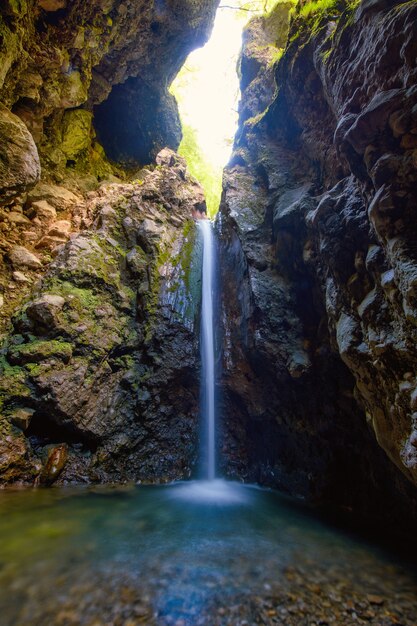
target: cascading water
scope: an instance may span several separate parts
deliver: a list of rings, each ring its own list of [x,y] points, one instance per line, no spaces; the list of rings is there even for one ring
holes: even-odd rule
[[[204,425],[204,435],[202,439],[202,457],[206,460],[204,475],[208,480],[214,480],[216,469],[215,440],[215,368],[214,345],[213,306],[214,253],[212,223],[204,219],[199,221],[203,242],[202,289],[201,343],[202,375],[202,413]]]

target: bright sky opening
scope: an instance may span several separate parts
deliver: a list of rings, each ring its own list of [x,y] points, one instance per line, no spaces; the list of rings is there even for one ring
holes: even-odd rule
[[[221,4],[217,13],[212,35],[208,43],[203,48],[193,51],[189,56],[183,68],[170,88],[178,100],[184,135],[179,151],[187,160],[190,171],[199,181],[205,189],[209,215],[214,215],[217,210],[220,198],[222,170],[230,158],[233,140],[236,131],[238,115],[239,82],[236,67],[241,46],[243,27],[250,17],[269,9],[272,2],[259,1],[230,0],[230,5],[226,6]]]

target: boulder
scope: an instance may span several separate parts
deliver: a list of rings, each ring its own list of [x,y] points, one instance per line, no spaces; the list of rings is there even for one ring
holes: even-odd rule
[[[50,329],[57,325],[57,315],[63,307],[65,303],[65,299],[61,296],[49,294],[45,294],[40,298],[29,304],[26,310],[26,314],[29,319],[43,327]]]
[[[61,149],[69,160],[75,159],[81,152],[89,147],[91,142],[92,113],[83,109],[74,109],[65,112],[63,120],[63,140],[61,145]]]
[[[32,269],[38,269],[42,267],[42,263],[36,255],[28,250],[22,246],[16,246],[10,251],[9,256],[10,260],[15,268],[26,267]]]
[[[19,408],[14,411],[10,417],[10,421],[18,428],[23,431],[27,430],[29,426],[32,419],[34,413],[34,409],[28,408]]]
[[[38,152],[32,136],[23,122],[4,106],[0,104],[0,204],[7,204],[11,199],[33,187],[40,178],[40,164]]]
[[[80,198],[72,192],[64,187],[57,185],[52,185],[43,183],[39,183],[28,195],[28,201],[32,203],[32,207],[39,201],[46,201],[51,206],[59,210],[64,210],[76,204],[80,201]]]
[[[33,202],[31,206],[32,212],[34,212],[36,217],[42,221],[48,222],[53,221],[56,217],[56,211],[54,207],[49,204],[46,200],[38,200],[40,201]]]
[[[43,467],[40,478],[40,482],[47,485],[51,484],[57,479],[64,468],[68,458],[68,445],[64,443],[49,448],[46,461]]]

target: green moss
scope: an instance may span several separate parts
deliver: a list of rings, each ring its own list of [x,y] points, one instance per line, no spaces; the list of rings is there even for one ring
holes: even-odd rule
[[[33,363],[26,363],[25,367],[31,377],[36,377],[40,375],[41,375],[44,370],[44,368],[41,364]]]
[[[293,19],[292,26],[292,34],[290,39],[290,43],[294,42],[303,33],[307,31],[310,35],[315,35],[327,24],[330,19],[334,20],[344,14],[346,18],[346,24],[352,19],[353,12],[359,4],[361,0],[315,0],[300,6],[298,3],[291,11],[291,15]],[[328,52],[324,60],[326,62],[330,53]],[[333,37],[334,31],[328,36]]]
[[[282,57],[284,53],[284,48],[276,48],[276,49],[271,59],[268,64],[268,67],[273,67]]]
[[[72,355],[72,347],[70,343],[57,340],[36,340],[29,343],[22,344],[9,347],[8,353],[11,361],[18,361],[22,363],[38,363],[49,358],[55,358],[68,362]]]
[[[91,137],[92,113],[83,109],[73,109],[65,112],[63,119],[63,131],[61,149],[68,159],[75,159],[79,153],[88,148],[91,143]]]
[[[249,118],[244,122],[244,126],[248,128],[252,128],[259,124],[262,121],[269,110],[269,105],[266,109],[255,116]]]
[[[183,228],[183,235],[184,241],[179,258],[179,262],[181,266],[183,278],[186,287],[189,291],[192,283],[191,278],[193,263],[192,263],[195,246],[195,241],[196,227],[194,221],[190,219],[191,220],[187,220]]]
[[[47,287],[49,291],[62,296],[66,299],[67,304],[63,311],[60,323],[65,335],[72,337],[75,353],[85,354],[89,359],[96,360],[101,358],[118,343],[124,342],[135,341],[131,334],[132,330],[129,318],[118,311],[111,302],[114,296],[103,290],[94,290],[90,288],[81,288],[68,281],[55,278],[48,282]],[[136,296],[132,289],[123,285],[121,291],[126,301],[133,303]],[[77,327],[82,327],[81,332]]]
[[[323,63],[327,63],[330,57],[332,50],[332,48],[328,48],[330,49],[324,51],[321,56]]]
[[[219,207],[222,187],[222,168],[213,166],[205,157],[198,143],[196,131],[189,125],[183,124],[182,128],[183,132],[183,138],[177,152],[186,159],[188,169],[201,185],[205,194],[208,216],[213,217],[217,212]]]
[[[299,8],[299,16],[304,19],[307,19],[320,13],[328,12],[335,9],[340,1],[338,0],[314,0],[316,1],[308,2]]]
[[[55,278],[46,282],[46,293],[50,292],[56,295],[60,295],[66,299],[70,304],[72,308],[76,308],[85,311],[90,311],[99,306],[101,302],[101,298],[90,289],[77,287],[73,283],[66,281],[60,281],[59,279]]]
[[[87,279],[92,284],[97,283],[97,288],[104,286],[107,290],[119,291],[122,287],[120,280],[120,263],[125,255],[125,251],[115,239],[114,246],[99,235],[95,234],[89,238],[90,244],[88,248],[81,250],[73,267],[68,271],[63,270],[61,274],[63,280],[78,283],[85,283]],[[117,237],[117,233],[111,233]]]
[[[4,355],[0,357],[0,434],[4,436],[9,431],[11,427],[8,421],[1,418],[7,418],[3,410],[6,401],[11,401],[18,398],[26,398],[30,396],[30,390],[26,384],[27,375],[25,369],[19,366],[10,365]]]

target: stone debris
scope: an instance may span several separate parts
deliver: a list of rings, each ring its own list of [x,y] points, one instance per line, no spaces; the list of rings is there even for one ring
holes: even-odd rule
[[[42,263],[38,257],[33,253],[28,250],[22,246],[17,246],[13,248],[9,254],[10,261],[12,262],[13,266],[17,268],[21,267],[25,267],[31,269],[38,269],[42,267]]]

